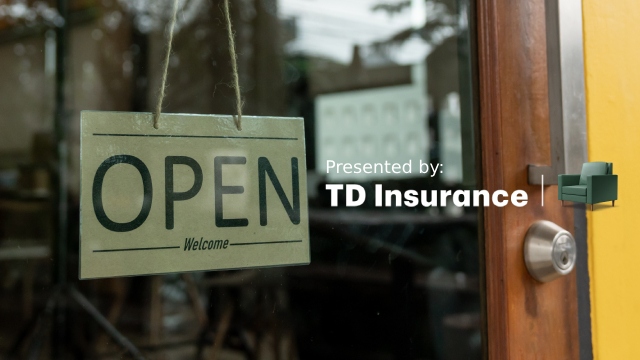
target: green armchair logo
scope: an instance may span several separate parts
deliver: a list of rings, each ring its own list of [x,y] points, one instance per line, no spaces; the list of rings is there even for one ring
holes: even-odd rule
[[[589,162],[583,164],[581,174],[569,175],[571,174],[558,175],[558,199],[562,201],[564,207],[564,201],[569,201],[590,204],[593,211],[593,204],[610,201],[612,202],[612,206],[615,206],[615,200],[617,200],[618,180],[618,176],[613,174],[613,164],[605,162]]]

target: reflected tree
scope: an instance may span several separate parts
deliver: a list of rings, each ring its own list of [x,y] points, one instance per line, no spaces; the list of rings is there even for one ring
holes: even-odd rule
[[[397,32],[391,36],[387,38],[374,43],[372,47],[376,51],[386,52],[390,47],[401,45],[413,37],[419,37],[429,44],[433,49],[443,43],[448,39],[455,37],[463,31],[467,29],[467,16],[468,0],[425,0],[422,12],[424,16],[424,21],[420,21],[421,25],[417,26],[413,25],[410,27]],[[407,11],[416,11],[413,6],[416,1],[406,0],[392,2],[380,2],[372,7],[372,11],[379,12],[385,12],[390,16],[394,16]]]

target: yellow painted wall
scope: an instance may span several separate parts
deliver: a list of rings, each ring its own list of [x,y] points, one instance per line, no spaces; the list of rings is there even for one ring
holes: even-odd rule
[[[592,212],[588,211],[588,236],[590,264],[593,350],[595,359],[604,360],[640,359],[640,0],[583,0],[588,143],[589,161],[605,161],[614,163],[614,173],[619,174],[619,190],[615,208],[610,208],[610,204],[601,204]]]

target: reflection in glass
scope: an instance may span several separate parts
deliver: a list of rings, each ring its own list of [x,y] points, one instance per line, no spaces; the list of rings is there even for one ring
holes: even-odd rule
[[[79,111],[86,110],[149,111],[156,99],[165,44],[164,30],[173,0],[144,1],[132,0],[69,0],[72,17],[66,22],[55,12],[54,3],[17,0],[0,6],[0,92],[0,307],[0,353],[26,354],[32,341],[26,336],[20,343],[17,328],[27,329],[42,311],[52,287],[51,270],[54,172],[53,109],[55,54],[54,26],[67,26],[70,36],[67,81],[70,165],[69,277],[116,328],[150,357],[242,359],[480,359],[482,352],[477,209],[444,205],[436,207],[376,207],[373,196],[376,183],[400,191],[476,189],[469,12],[470,0],[231,0],[246,115],[299,116],[305,118],[312,253],[310,266],[97,280],[77,282],[79,163]],[[220,0],[181,0],[169,71],[165,112],[234,114],[235,100],[230,83],[230,64]],[[68,308],[60,353],[85,357],[118,357],[123,350],[78,309]],[[412,163],[411,171],[399,173],[327,173],[327,160],[339,163]],[[354,183],[365,187],[368,197],[360,207],[347,208],[342,196],[337,207],[331,207],[326,183]],[[440,165],[436,173],[420,173],[420,162]],[[44,355],[52,355],[51,343],[41,348]]]

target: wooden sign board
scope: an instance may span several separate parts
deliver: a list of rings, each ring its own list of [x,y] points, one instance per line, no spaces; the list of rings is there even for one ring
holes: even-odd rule
[[[83,111],[81,115],[81,146],[80,279],[194,271],[309,264],[310,260],[305,152],[303,118],[242,117],[242,131],[238,131],[231,116],[205,115],[161,114],[158,130],[153,127],[151,113],[134,113]]]

